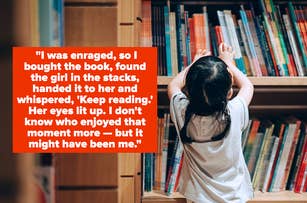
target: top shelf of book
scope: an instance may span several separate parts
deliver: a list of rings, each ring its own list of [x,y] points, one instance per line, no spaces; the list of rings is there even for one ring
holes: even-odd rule
[[[220,0],[206,0],[208,1],[198,0],[199,1],[195,0],[191,1],[192,0],[181,0],[173,1],[171,0],[170,3],[173,4],[193,5],[217,5],[221,4],[225,5],[230,4],[228,5],[241,4],[246,4],[250,2],[247,0],[234,0],[230,1]],[[303,0],[292,0],[291,2],[295,4],[306,4],[307,2],[307,1]],[[288,0],[274,0],[274,3],[277,4],[285,4],[289,2]],[[161,0],[160,2],[165,2],[165,0]]]
[[[283,86],[287,87],[292,86],[306,86],[307,88],[307,77],[249,77],[249,78],[254,85],[257,86]],[[168,84],[171,80],[174,77],[163,76],[159,76],[158,79],[158,85],[168,85]]]

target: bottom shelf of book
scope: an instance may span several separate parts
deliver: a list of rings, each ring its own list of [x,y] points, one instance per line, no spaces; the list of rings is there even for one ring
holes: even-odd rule
[[[264,192],[256,191],[253,199],[248,202],[251,203],[258,203],[256,202],[263,203],[275,202],[282,203],[306,203],[307,201],[307,193],[295,193],[291,191],[273,192]],[[154,202],[161,203],[171,203],[169,202],[178,203],[185,203],[186,201],[183,195],[177,192],[176,192],[169,196],[165,195],[163,192],[157,191],[154,191],[150,192],[145,192],[143,195],[142,199],[142,203],[150,203]]]

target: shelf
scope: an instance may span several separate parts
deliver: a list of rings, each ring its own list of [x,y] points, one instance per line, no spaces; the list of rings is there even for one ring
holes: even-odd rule
[[[296,193],[289,191],[277,192],[265,193],[261,192],[257,191],[259,192],[255,192],[255,198],[249,203],[260,202],[266,202],[270,201],[279,202],[304,202],[306,203],[307,201],[307,193]]]
[[[307,86],[307,77],[248,77],[255,86],[299,86]],[[166,85],[170,82],[173,77],[163,76],[158,76],[158,85]]]
[[[253,200],[249,201],[249,203],[253,203],[260,202],[262,203],[267,202],[280,202],[278,203],[285,202],[283,203],[289,202],[289,201],[298,203],[299,202],[304,203],[302,202],[307,202],[307,193],[302,193],[302,194],[289,191],[267,193],[265,193],[258,191],[257,191]],[[162,199],[166,200],[171,199],[180,199],[185,197],[181,194],[177,192],[169,196],[168,196],[163,193],[158,191],[153,191],[155,192],[145,192],[142,199],[145,200],[155,199],[161,201]]]

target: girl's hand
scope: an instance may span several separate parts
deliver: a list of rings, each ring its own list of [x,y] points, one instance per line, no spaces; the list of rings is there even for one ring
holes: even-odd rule
[[[211,54],[211,52],[206,50],[206,49],[201,50],[203,49],[198,49],[196,54],[195,54],[193,62],[194,62],[200,58],[204,56],[212,55]]]
[[[232,62],[234,57],[234,51],[231,46],[228,45],[224,43],[221,43],[219,47],[219,58],[220,58],[226,62]]]

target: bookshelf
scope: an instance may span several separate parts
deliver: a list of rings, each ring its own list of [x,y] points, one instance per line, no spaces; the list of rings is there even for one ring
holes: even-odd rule
[[[34,203],[38,202],[35,193],[35,188],[33,184],[34,179],[32,173],[34,166],[34,162],[35,156],[32,154],[12,154],[12,146],[12,91],[12,46],[31,46],[30,33],[26,23],[30,12],[29,10],[23,10],[22,8],[28,4],[25,1],[21,2],[17,5],[16,1],[2,1],[0,4],[0,24],[2,30],[0,36],[1,54],[0,52],[1,80],[1,95],[2,99],[1,106],[1,113],[2,111],[0,126],[1,126],[0,159],[1,164],[0,171],[0,202],[21,203]]]
[[[263,117],[267,118],[293,115],[304,120],[307,115],[307,106],[305,101],[307,101],[307,78],[306,75],[302,77],[282,76],[276,77],[260,76],[262,77],[250,76],[249,77],[255,88],[255,92],[253,100],[249,108],[251,117]],[[213,0],[207,1],[182,1],[168,1],[172,11],[174,11],[174,5],[182,3],[189,12],[200,12],[202,6],[208,6],[208,13],[210,7],[211,9],[209,17],[213,18],[214,12],[219,9],[234,9],[236,16],[239,12],[235,9],[239,9],[241,4],[248,7],[249,1],[242,0],[234,1]],[[249,201],[250,203],[265,202],[307,202],[307,193],[295,193],[291,191],[272,192],[272,193],[256,191],[254,199]],[[141,202],[145,203],[156,202],[161,203],[172,202],[177,203],[186,202],[184,196],[176,192],[169,196],[168,196],[163,192],[154,190],[150,192],[144,192],[142,196]],[[167,86],[174,76],[164,76],[166,72],[159,72],[160,76],[158,76],[158,108],[167,112],[169,107],[169,100],[167,96]],[[292,1],[294,5],[299,4],[306,6],[307,5],[307,1]],[[154,1],[154,5],[167,5],[166,1],[161,0],[159,1]],[[287,1],[279,0],[275,1],[278,5],[286,5]],[[217,21],[216,17],[213,21]]]

